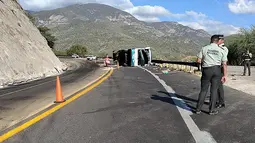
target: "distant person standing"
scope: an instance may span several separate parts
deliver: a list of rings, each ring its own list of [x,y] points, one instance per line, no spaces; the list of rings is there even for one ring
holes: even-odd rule
[[[108,53],[105,58],[105,65],[107,68],[110,63],[110,60],[108,56]]]
[[[246,53],[243,54],[243,58],[244,70],[243,76],[247,75],[246,74],[246,71],[248,67],[248,75],[251,76],[251,71],[250,67],[251,65],[252,53],[249,52],[249,50],[247,50]]]
[[[218,114],[218,111],[215,110],[215,108],[217,97],[217,93],[220,83],[221,82],[225,83],[227,75],[226,69],[227,67],[226,63],[227,61],[227,57],[224,53],[223,49],[218,46],[219,40],[219,35],[213,35],[211,38],[211,44],[206,46],[202,48],[197,57],[198,57],[197,61],[198,63],[202,63],[202,71],[201,84],[201,88],[200,92],[196,109],[196,113],[199,114],[201,113],[201,109],[204,103],[205,98],[210,84],[211,84],[210,93],[210,99],[209,114],[212,115]],[[223,65],[224,72],[224,76],[221,75],[221,65]]]

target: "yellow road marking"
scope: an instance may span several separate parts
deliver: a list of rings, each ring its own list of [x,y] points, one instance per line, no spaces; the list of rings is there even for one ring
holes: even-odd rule
[[[81,96],[85,94],[100,84],[104,81],[113,73],[113,69],[111,69],[105,76],[105,74],[101,76],[100,80],[91,85],[82,91],[73,96],[69,99],[62,103],[55,106],[41,114],[32,119],[21,125],[7,132],[0,136],[0,142],[2,142],[13,136],[18,133],[25,129],[41,120],[46,117],[63,107],[69,103],[75,100]]]

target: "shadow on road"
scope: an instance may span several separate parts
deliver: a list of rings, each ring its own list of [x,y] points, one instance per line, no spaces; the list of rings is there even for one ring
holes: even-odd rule
[[[182,99],[186,101],[192,102],[196,102],[197,104],[198,100],[196,99],[195,99],[184,96],[177,94],[175,94],[176,97]],[[171,97],[171,93],[166,92],[162,91],[158,91],[159,93],[163,93]]]
[[[152,95],[151,99],[156,100],[162,101],[163,102],[168,103],[183,109],[185,110],[192,111],[194,113],[196,108],[195,105],[197,104],[198,100],[196,99],[190,98],[182,95],[170,93],[162,91],[158,91],[158,93],[167,95],[167,98],[166,96]],[[207,113],[209,112],[202,110],[202,112]],[[205,102],[204,104],[208,104],[207,105],[209,104]],[[183,101],[179,100],[182,99]]]

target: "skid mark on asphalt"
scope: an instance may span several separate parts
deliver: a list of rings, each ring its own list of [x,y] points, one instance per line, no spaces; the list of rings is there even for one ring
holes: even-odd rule
[[[176,94],[174,90],[169,86],[161,79],[156,75],[150,71],[142,67],[139,67],[142,69],[148,72],[159,81],[159,82],[165,89],[169,94],[180,113],[183,119],[187,126],[193,137],[197,143],[216,143],[215,139],[213,138],[211,134],[205,131],[201,131],[193,120],[190,115],[192,115],[191,109],[187,106],[183,100],[177,97],[176,97],[175,93]]]

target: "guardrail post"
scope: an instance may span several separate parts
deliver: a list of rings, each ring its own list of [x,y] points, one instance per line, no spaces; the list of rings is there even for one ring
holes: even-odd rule
[[[170,64],[170,69],[173,70],[174,70],[173,64]]]

